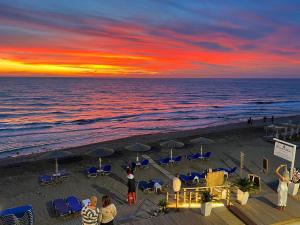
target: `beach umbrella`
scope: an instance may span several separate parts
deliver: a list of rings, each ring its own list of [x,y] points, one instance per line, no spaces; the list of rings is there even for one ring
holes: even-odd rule
[[[125,147],[125,149],[126,149],[133,152],[137,152],[137,156],[136,159],[137,163],[139,161],[138,152],[145,152],[150,150],[151,148],[150,146],[140,143],[133,143],[135,144],[131,144]]]
[[[203,137],[200,137],[190,140],[190,142],[196,145],[200,145],[201,147],[201,156],[202,154],[202,147],[203,145],[207,145],[215,143],[215,141],[211,139]]]
[[[184,143],[172,140],[168,140],[170,141],[167,141],[160,143],[160,146],[164,148],[169,148],[170,150],[170,157],[172,160],[173,156],[173,148],[182,148],[184,145]]]
[[[111,148],[104,147],[100,147],[98,148],[87,152],[84,154],[94,157],[98,157],[99,161],[99,170],[101,170],[102,164],[102,157],[112,156],[110,155],[114,154],[115,150]]]
[[[58,174],[59,173],[59,169],[58,160],[60,158],[64,158],[68,156],[70,156],[71,153],[66,151],[62,151],[56,150],[57,151],[52,151],[48,153],[43,154],[41,158],[42,159],[55,159],[55,174]]]

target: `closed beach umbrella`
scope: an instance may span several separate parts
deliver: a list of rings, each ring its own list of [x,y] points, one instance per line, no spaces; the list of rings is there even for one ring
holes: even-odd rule
[[[99,170],[101,170],[102,164],[102,157],[112,156],[110,155],[114,154],[115,150],[111,148],[101,147],[98,148],[87,152],[86,151],[86,155],[88,155],[94,157],[98,157],[99,159]]]
[[[72,153],[65,151],[52,151],[48,153],[46,153],[40,157],[42,158],[40,159],[55,159],[55,174],[58,174],[59,173],[59,169],[58,160],[60,158],[64,158],[70,155]]]
[[[143,152],[148,151],[152,148],[150,146],[140,143],[136,143],[129,145],[124,148],[126,149],[133,152]]]
[[[126,149],[133,152],[137,152],[137,156],[136,159],[137,163],[139,161],[138,152],[145,152],[150,150],[151,148],[150,146],[140,143],[136,143],[129,145],[124,148]]]
[[[184,145],[184,143],[172,140],[168,140],[170,141],[167,141],[160,143],[160,146],[164,148],[169,148],[170,150],[170,157],[172,160],[173,156],[173,148],[182,148]]]
[[[207,145],[215,143],[215,141],[211,139],[203,137],[200,137],[190,140],[190,142],[196,145],[200,145],[201,147],[201,156],[202,154],[202,145]]]

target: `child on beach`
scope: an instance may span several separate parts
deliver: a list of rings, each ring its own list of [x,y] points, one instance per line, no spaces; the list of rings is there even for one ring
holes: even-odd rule
[[[85,225],[98,225],[98,219],[100,211],[98,207],[97,209],[97,198],[96,196],[92,196],[90,199],[90,204],[83,207],[81,211],[82,219],[82,224]]]
[[[101,208],[98,221],[99,221],[99,225],[111,225],[115,224],[113,222],[115,217],[117,213],[117,210],[114,204],[112,203],[111,202],[109,196],[103,196],[102,199],[102,208]]]

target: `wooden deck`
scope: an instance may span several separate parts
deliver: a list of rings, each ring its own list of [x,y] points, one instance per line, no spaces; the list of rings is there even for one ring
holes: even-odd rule
[[[207,217],[202,216],[200,213],[200,209],[182,209],[178,212],[172,210],[167,214],[154,217],[150,215],[148,202],[135,207],[129,207],[124,205],[124,207],[118,208],[118,214],[114,224],[131,225],[182,225],[187,224],[192,225],[196,224],[213,225],[244,225],[244,223],[228,210],[226,206],[215,208],[213,209],[211,215]],[[79,216],[78,218],[74,218],[64,222],[60,223],[60,225],[81,225],[81,219]]]
[[[278,225],[283,224],[288,224],[294,222],[300,223],[300,201],[293,197],[289,197],[288,200],[287,207],[285,211],[280,211],[276,208],[277,198],[277,192],[269,193],[249,199],[246,205],[242,206],[234,202],[234,206],[238,208],[242,213],[244,215],[252,220],[255,224],[260,225],[267,225],[274,224]]]
[[[179,212],[173,212],[162,216],[154,217],[146,220],[134,221],[123,225],[186,225],[184,224],[193,225],[200,225],[198,224],[207,225],[243,225],[245,224],[241,221],[231,213],[229,211],[226,207],[221,207],[213,209],[212,213],[209,217],[205,217],[200,214],[200,210],[192,209],[194,210],[186,210]]]

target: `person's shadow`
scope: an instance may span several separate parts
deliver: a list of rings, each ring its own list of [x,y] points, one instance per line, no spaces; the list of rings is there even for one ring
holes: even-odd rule
[[[121,198],[123,197],[119,196],[123,194],[121,192],[120,195],[118,195],[115,193],[110,191],[110,190],[103,187],[98,186],[97,184],[93,184],[92,187],[98,192],[103,195],[107,195],[111,197],[110,198],[117,202],[119,204],[124,204],[126,203],[125,198]]]
[[[260,197],[256,197],[256,199],[274,208],[275,208],[278,206],[275,204],[271,201],[265,197],[263,196],[258,196]]]

